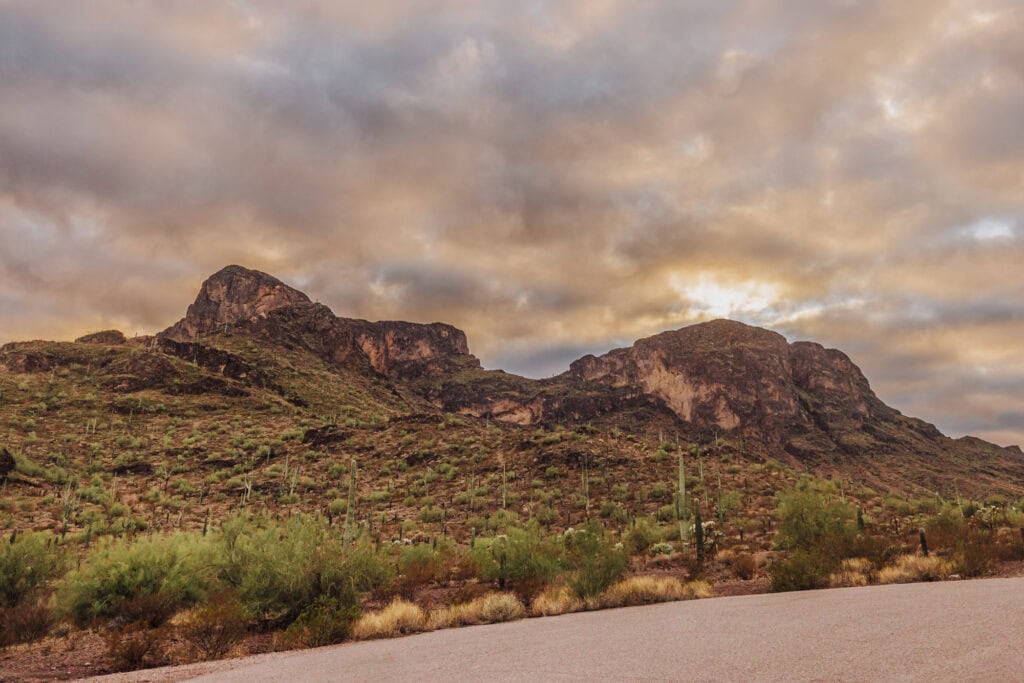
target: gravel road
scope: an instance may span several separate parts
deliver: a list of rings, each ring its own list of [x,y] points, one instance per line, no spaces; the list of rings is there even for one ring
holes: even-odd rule
[[[140,681],[198,680],[216,682],[309,681],[594,681],[1011,681],[1024,680],[1024,578],[884,586],[721,598],[524,620],[511,623],[440,631],[398,639],[359,643],[109,677],[101,680]]]

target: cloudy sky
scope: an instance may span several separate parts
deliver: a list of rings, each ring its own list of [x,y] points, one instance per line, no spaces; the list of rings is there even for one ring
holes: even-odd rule
[[[563,370],[574,357],[708,318],[731,317],[844,349],[861,365],[883,400],[956,436],[971,432],[1003,444],[1024,442],[1024,8],[1018,0],[672,0],[460,1],[152,0],[0,0],[0,339],[69,338],[100,327],[152,333],[179,318],[205,276],[230,262],[267,270],[347,316],[450,322],[464,328],[483,363],[537,377]]]

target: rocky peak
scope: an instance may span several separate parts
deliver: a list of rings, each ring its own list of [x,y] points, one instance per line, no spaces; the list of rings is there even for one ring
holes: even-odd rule
[[[570,374],[581,380],[619,387],[632,386],[659,399],[682,420],[702,429],[729,431],[739,427],[767,438],[777,435],[785,424],[801,419],[798,400],[793,388],[788,342],[777,333],[727,320],[717,320],[666,332],[638,341],[630,348],[614,350],[600,357],[588,356],[571,364]]]
[[[631,387],[661,400],[678,418],[700,430],[723,432],[738,430],[768,442],[784,444],[796,435],[813,434],[815,439],[830,441],[861,427],[870,419],[890,420],[899,414],[876,398],[863,374],[846,355],[814,343],[800,342],[792,344],[775,332],[727,320],[717,320],[663,333],[636,342],[632,347],[612,351],[600,357],[587,356],[571,364],[569,376],[577,381],[616,387]]]
[[[453,326],[441,323],[421,324],[394,321],[372,322],[338,317],[325,306],[312,303],[308,296],[267,274],[237,266],[228,266],[207,279],[183,319],[158,336],[182,342],[195,341],[199,335],[218,332],[226,325],[235,325],[266,341],[300,345],[335,364],[376,373],[398,379],[411,379],[427,374],[456,371],[465,367],[479,367],[479,361],[470,355],[465,334]]]
[[[277,309],[311,301],[305,294],[285,284],[268,274],[231,264],[211,276],[203,284],[195,301],[188,309],[185,317],[159,335],[182,341],[194,340],[197,335],[212,332],[221,326],[260,318]]]

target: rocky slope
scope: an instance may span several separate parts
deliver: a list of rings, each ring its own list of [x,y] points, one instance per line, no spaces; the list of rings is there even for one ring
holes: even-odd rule
[[[653,513],[670,501],[663,482],[675,481],[673,449],[699,447],[712,456],[723,486],[746,491],[753,508],[769,506],[776,489],[805,471],[846,480],[876,494],[893,491],[923,496],[966,494],[1024,494],[1024,453],[971,438],[949,439],[926,422],[903,416],[877,399],[864,375],[844,353],[807,342],[790,343],[777,333],[721,319],[638,340],[633,346],[577,360],[560,376],[539,381],[481,368],[462,331],[442,323],[371,322],[340,317],[297,290],[265,274],[232,265],[208,278],[182,320],[155,336],[127,339],[112,330],[68,342],[11,343],[0,349],[0,421],[9,426],[0,444],[20,459],[13,485],[61,497],[59,486],[70,479],[84,486],[99,472],[118,472],[124,502],[154,507],[150,522],[169,523],[160,511],[199,515],[188,499],[200,489],[224,506],[251,494],[273,504],[304,491],[313,510],[337,496],[338,464],[356,456],[388,524],[439,513],[435,508],[472,492],[448,523],[454,528],[477,514],[482,479],[493,494],[505,465],[520,470],[516,485],[523,515],[561,507],[569,524],[578,508],[579,463],[593,463],[596,495],[624,509]],[[775,481],[754,482],[780,466],[789,469]],[[59,519],[59,506],[37,512]],[[91,494],[109,515],[102,491]],[[182,492],[167,491],[177,475]],[[447,484],[428,483],[444,471]],[[304,485],[294,467],[303,463]]]
[[[1016,456],[1015,449],[1003,449],[976,439],[950,440],[924,422],[905,417],[879,400],[861,371],[843,352],[809,342],[790,343],[778,333],[726,320],[711,321],[641,339],[631,347],[579,359],[561,376],[547,380],[532,380],[497,371],[485,371],[470,353],[465,333],[449,325],[366,321],[341,318],[269,275],[232,265],[209,278],[185,317],[160,336],[191,341],[204,332],[234,328],[272,343],[297,344],[339,367],[389,380],[410,408],[423,409],[423,401],[439,410],[523,425],[577,423],[603,418],[664,423],[687,441],[707,442],[717,438],[742,439],[755,451],[786,456],[809,463],[835,463],[844,458],[897,457],[935,459],[953,451],[964,457]]]

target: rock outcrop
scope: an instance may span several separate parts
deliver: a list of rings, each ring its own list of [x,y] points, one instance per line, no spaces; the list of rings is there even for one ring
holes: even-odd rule
[[[194,341],[198,336],[214,332],[228,326],[264,317],[272,311],[299,303],[311,303],[306,295],[267,274],[231,264],[208,278],[203,284],[194,303],[189,306],[185,318],[158,335],[179,341]]]
[[[737,432],[796,453],[830,452],[843,448],[848,436],[878,428],[901,417],[898,412],[884,405],[875,395],[863,374],[844,353],[810,342],[789,343],[779,334],[733,321],[716,320],[645,338],[626,349],[617,349],[599,357],[587,356],[571,364],[568,377],[578,383],[601,384],[616,388],[630,387],[661,400],[680,420],[699,431],[723,434]]]
[[[76,343],[104,345],[112,346],[125,344],[127,340],[123,333],[117,330],[106,330],[85,335],[76,339]]]
[[[16,462],[14,458],[6,448],[0,446],[0,481],[5,481],[8,477],[16,468]]]
[[[780,334],[732,321],[718,320],[663,333],[637,341],[631,348],[614,350],[600,357],[588,356],[572,363],[569,374],[573,379],[617,387],[629,386],[660,399],[683,421],[705,429],[729,431],[741,426],[762,436],[776,435],[782,430],[807,423],[794,384],[789,345]]]
[[[394,321],[372,322],[338,317],[325,306],[312,303],[305,294],[264,273],[236,266],[228,266],[206,280],[184,318],[157,336],[180,342],[194,342],[207,334],[247,332],[272,343],[283,342],[301,345],[325,359],[351,369],[367,369],[393,379],[411,379],[427,375],[454,371],[466,367],[479,367],[479,361],[470,355],[465,334],[453,326],[441,323],[421,324]]]
[[[452,372],[465,367],[479,367],[479,361],[470,355],[466,336],[464,332],[450,325],[440,323],[422,324],[394,321],[385,321],[374,323],[341,319],[353,330],[356,342],[375,370],[381,374],[398,379],[413,379],[422,375]]]

